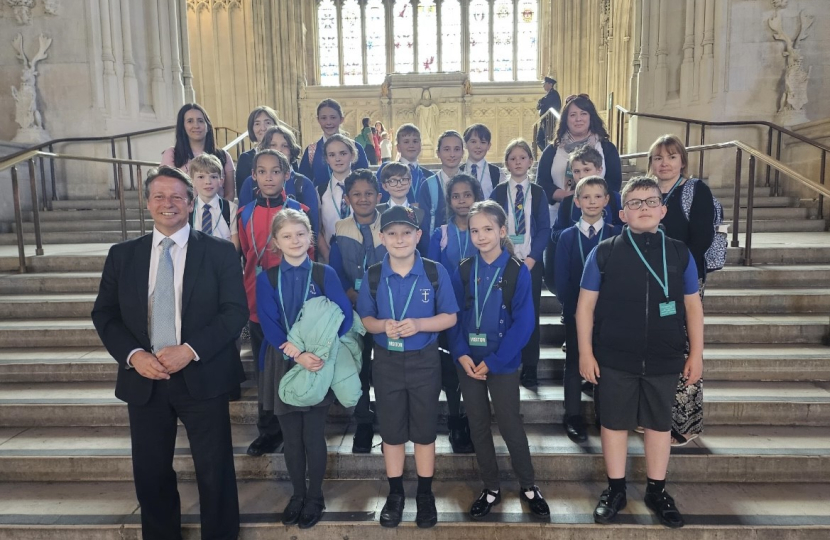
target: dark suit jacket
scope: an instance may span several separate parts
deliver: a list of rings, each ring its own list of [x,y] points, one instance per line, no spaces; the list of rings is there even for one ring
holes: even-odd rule
[[[188,343],[201,359],[187,365],[182,371],[189,392],[193,398],[204,400],[234,390],[245,377],[235,342],[248,319],[248,311],[239,258],[231,243],[191,230],[187,251],[182,290],[181,343]],[[142,405],[150,399],[154,383],[126,365],[126,359],[133,349],[151,350],[148,326],[148,283],[152,233],[139,238],[114,245],[110,250],[105,264],[98,295],[92,313],[92,320],[105,347],[119,364],[115,396],[131,405]]]

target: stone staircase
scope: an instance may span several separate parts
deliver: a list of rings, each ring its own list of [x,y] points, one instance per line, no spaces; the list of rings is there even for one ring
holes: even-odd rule
[[[752,267],[736,266],[742,250],[731,247],[728,267],[711,275],[706,290],[705,433],[686,447],[674,449],[669,473],[670,487],[689,523],[685,529],[671,533],[659,526],[641,501],[645,472],[641,436],[630,437],[629,504],[616,527],[595,526],[590,516],[605,479],[598,431],[591,427],[589,441],[581,447],[568,440],[561,427],[563,354],[559,303],[552,294],[543,295],[541,385],[537,394],[522,389],[522,408],[539,482],[553,509],[550,524],[540,524],[522,510],[509,466],[509,457],[495,425],[496,446],[505,479],[505,499],[485,523],[470,522],[466,513],[479,488],[474,455],[452,455],[446,436],[439,436],[435,491],[438,499],[439,526],[427,532],[414,528],[414,504],[408,504],[404,524],[393,534],[376,524],[386,491],[380,448],[367,455],[351,455],[352,424],[344,410],[334,407],[328,428],[327,511],[323,522],[309,532],[283,528],[278,515],[291,493],[282,454],[251,458],[244,451],[256,435],[256,389],[246,383],[241,400],[231,404],[236,471],[239,479],[243,527],[241,538],[406,538],[541,538],[619,539],[708,538],[722,540],[816,540],[830,538],[830,348],[826,347],[830,306],[830,233],[784,227],[790,223],[824,224],[812,219],[791,199],[759,200]],[[12,246],[0,246],[0,289],[0,539],[140,539],[139,511],[133,491],[126,406],[112,396],[117,366],[102,347],[89,318],[107,248],[106,244],[76,244],[120,240],[117,206],[110,201],[59,204],[45,223],[46,255],[27,259],[31,274],[15,275],[16,252]],[[198,538],[198,500],[184,428],[178,437],[175,464],[180,477],[185,538]],[[407,493],[414,494],[411,447],[407,464]],[[242,356],[247,371],[254,369],[247,349]],[[128,214],[137,236],[137,209]],[[592,414],[592,400],[584,398],[584,414]],[[769,232],[759,232],[758,223],[769,221]],[[726,205],[730,198],[715,192]]]

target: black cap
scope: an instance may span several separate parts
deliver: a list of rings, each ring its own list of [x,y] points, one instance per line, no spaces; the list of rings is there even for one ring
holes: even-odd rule
[[[544,82],[547,83],[554,85],[556,84],[556,80],[549,76],[545,76],[547,77],[544,77]]]
[[[399,223],[409,225],[415,228],[419,228],[419,224],[417,218],[413,209],[405,206],[393,206],[381,214],[381,231],[390,225]]]

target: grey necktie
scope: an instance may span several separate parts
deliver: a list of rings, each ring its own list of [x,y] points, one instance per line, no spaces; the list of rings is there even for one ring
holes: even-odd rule
[[[159,258],[156,280],[153,295],[151,322],[151,336],[153,352],[157,352],[165,347],[177,345],[175,322],[175,305],[174,272],[173,261],[169,249],[175,244],[171,238],[164,238],[161,243],[162,247],[162,252]]]

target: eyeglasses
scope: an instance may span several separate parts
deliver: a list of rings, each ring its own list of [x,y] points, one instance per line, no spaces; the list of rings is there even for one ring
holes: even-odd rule
[[[391,187],[395,187],[408,184],[411,182],[411,177],[406,176],[404,177],[393,177],[386,179],[383,183]]]
[[[642,199],[631,199],[625,202],[624,204],[628,209],[633,210],[639,210],[643,205],[644,202],[648,208],[655,208],[662,205],[662,199],[659,197],[651,197],[644,200]]]
[[[565,100],[565,105],[567,105],[577,98],[582,98],[590,100],[589,95],[584,93],[580,93],[582,94],[573,94],[568,96]]]

